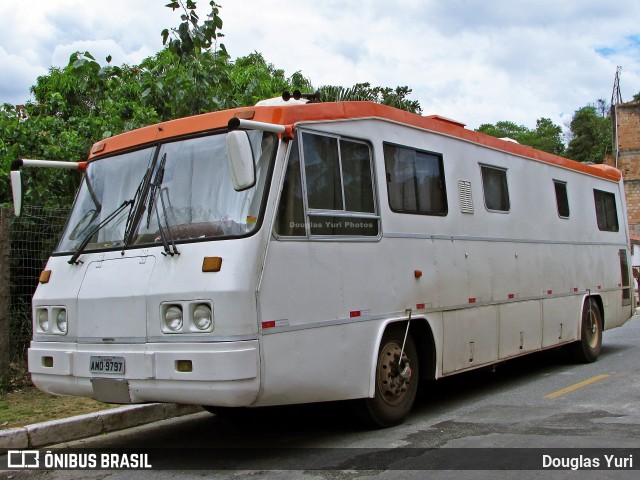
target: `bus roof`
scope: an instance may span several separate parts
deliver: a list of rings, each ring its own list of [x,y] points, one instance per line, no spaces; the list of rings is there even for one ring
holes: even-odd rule
[[[153,143],[157,141],[190,134],[226,128],[229,120],[234,117],[281,125],[294,125],[298,123],[307,122],[376,118],[406,125],[445,135],[490,148],[617,182],[621,179],[622,175],[619,170],[603,164],[597,165],[584,164],[529,147],[464,128],[464,124],[437,115],[423,116],[372,102],[351,101],[345,102],[311,103],[300,105],[257,106],[240,108],[203,114],[165,122],[124,133],[98,142],[93,145],[88,159],[141,145]]]

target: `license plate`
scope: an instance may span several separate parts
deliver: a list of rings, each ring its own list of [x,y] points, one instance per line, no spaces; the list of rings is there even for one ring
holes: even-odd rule
[[[124,374],[125,370],[125,361],[124,357],[100,356],[90,356],[90,373]]]

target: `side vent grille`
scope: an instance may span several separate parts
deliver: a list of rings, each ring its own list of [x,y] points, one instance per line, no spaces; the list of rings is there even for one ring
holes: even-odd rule
[[[472,197],[471,182],[462,180],[459,180],[458,183],[460,202],[461,210],[462,213],[470,214],[474,214],[474,210]]]

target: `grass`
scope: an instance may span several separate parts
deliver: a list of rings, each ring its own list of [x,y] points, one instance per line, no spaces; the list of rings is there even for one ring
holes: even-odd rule
[[[117,406],[100,402],[87,398],[64,396],[56,396],[45,393],[31,386],[10,392],[0,397],[0,430],[8,429],[41,422],[94,412]]]
[[[31,382],[25,361],[11,364],[11,372],[9,384],[5,386],[10,391],[0,394],[0,430],[8,429],[36,423],[79,415],[112,408],[117,406],[96,401],[88,398],[50,395],[35,388]]]

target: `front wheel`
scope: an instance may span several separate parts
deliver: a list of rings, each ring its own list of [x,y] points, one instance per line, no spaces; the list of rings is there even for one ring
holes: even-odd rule
[[[408,334],[403,351],[402,347],[406,328],[390,327],[384,332],[378,353],[375,378],[375,397],[363,400],[362,411],[365,421],[370,425],[383,428],[400,424],[410,412],[416,397],[419,374],[418,355],[413,339]]]
[[[590,363],[595,361],[598,357],[601,350],[603,326],[602,318],[600,310],[596,302],[590,298],[585,301],[581,325],[581,336],[580,340],[571,345],[573,356],[577,362],[585,363]]]

